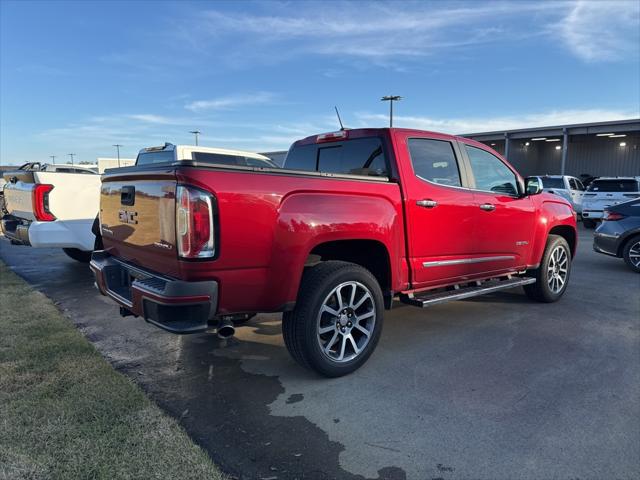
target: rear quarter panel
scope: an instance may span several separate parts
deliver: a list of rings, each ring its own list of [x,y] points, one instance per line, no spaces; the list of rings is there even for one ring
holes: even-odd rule
[[[386,246],[391,262],[392,284],[401,285],[402,262],[404,258],[404,231],[399,186],[393,183],[299,176],[184,168],[177,171],[178,182],[192,185],[215,193],[219,208],[219,256],[215,261],[197,262],[181,262],[181,277],[188,280],[214,279],[220,282],[219,313],[247,311],[265,311],[278,310],[287,304],[295,301],[305,262],[312,249],[323,242],[350,239],[376,240]]]

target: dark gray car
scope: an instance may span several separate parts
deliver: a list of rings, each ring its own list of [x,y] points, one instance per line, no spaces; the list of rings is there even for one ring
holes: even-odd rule
[[[603,223],[596,229],[593,246],[595,251],[601,253],[623,258],[629,267],[636,272],[640,273],[640,199],[635,199],[606,208],[604,212]]]

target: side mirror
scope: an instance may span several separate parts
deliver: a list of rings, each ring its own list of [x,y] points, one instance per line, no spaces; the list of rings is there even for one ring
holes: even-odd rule
[[[543,189],[543,185],[542,181],[540,177],[526,177],[525,180],[525,195],[536,195],[542,193]]]

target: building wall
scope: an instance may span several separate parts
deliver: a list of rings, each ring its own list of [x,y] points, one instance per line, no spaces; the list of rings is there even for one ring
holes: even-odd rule
[[[584,173],[596,176],[619,176],[640,175],[640,134],[634,133],[622,138],[616,138],[585,136],[575,136],[570,143],[569,154],[566,167],[566,175],[578,175]],[[626,142],[626,147],[620,147],[619,142]]]
[[[640,176],[640,133],[633,132],[619,138],[598,137],[594,135],[573,135],[569,137],[569,146],[565,169],[565,174],[578,177],[582,174],[587,174],[595,176]],[[562,150],[556,150],[555,146],[562,146],[562,142],[552,142],[523,140],[510,140],[508,161],[524,176],[552,174],[560,174],[562,165]],[[487,145],[495,143],[494,149],[504,155],[504,142],[500,141],[491,142],[487,141]],[[626,142],[626,147],[620,147],[620,142]],[[524,145],[528,141],[530,146]]]

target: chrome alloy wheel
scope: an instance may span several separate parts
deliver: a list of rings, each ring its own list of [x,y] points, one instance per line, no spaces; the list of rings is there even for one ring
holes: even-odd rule
[[[323,354],[333,361],[340,363],[351,361],[364,351],[373,334],[376,320],[376,309],[373,297],[369,289],[361,283],[356,281],[349,281],[336,286],[327,296],[323,302],[317,318],[317,339]]]
[[[558,246],[551,252],[547,269],[547,280],[550,290],[555,294],[560,293],[564,287],[567,279],[568,269],[568,255],[566,249],[562,246]]]
[[[629,260],[636,268],[640,268],[640,241],[637,241],[630,247],[628,255],[629,256]]]

